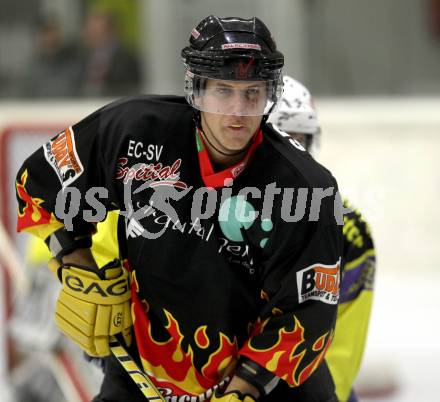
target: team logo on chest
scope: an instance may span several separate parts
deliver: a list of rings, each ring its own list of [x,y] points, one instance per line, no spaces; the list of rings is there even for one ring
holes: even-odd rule
[[[220,243],[219,252],[227,256],[228,260],[234,263],[238,263],[248,270],[250,274],[255,274],[254,262],[251,251],[250,243],[255,244],[262,250],[265,246],[269,239],[269,235],[273,228],[273,222],[269,219],[258,219],[258,213],[249,201],[243,196],[238,195],[226,199],[221,205],[218,218],[220,228],[224,236],[219,239]],[[258,231],[253,225],[258,225]],[[253,238],[258,235],[257,239]]]
[[[160,160],[164,150],[164,146],[155,144],[145,144],[141,141],[129,140],[126,154],[118,159],[116,169],[116,180],[122,180],[124,184],[134,181],[148,182],[148,187],[169,186],[179,189],[188,189],[187,184],[180,180],[180,171],[182,163],[181,157],[170,163],[164,163]],[[136,163],[132,164],[130,163],[134,158]]]
[[[116,170],[116,180],[122,180],[124,184],[126,184],[131,181],[141,181],[145,182],[149,181],[149,187],[166,186],[170,186],[181,189],[187,189],[188,187],[186,183],[180,180],[180,168],[182,163],[182,159],[177,159],[171,165],[166,165],[160,162],[147,164],[143,163],[139,163],[129,166],[127,157],[122,157],[118,159]]]

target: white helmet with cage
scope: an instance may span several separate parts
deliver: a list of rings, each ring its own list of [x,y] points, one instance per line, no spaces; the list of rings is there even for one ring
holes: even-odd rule
[[[319,150],[321,129],[318,122],[317,115],[312,96],[307,88],[299,82],[292,78],[285,75],[283,78],[284,85],[282,98],[278,110],[270,115],[268,121],[281,130],[291,135],[296,134],[306,134],[305,147],[314,157]]]

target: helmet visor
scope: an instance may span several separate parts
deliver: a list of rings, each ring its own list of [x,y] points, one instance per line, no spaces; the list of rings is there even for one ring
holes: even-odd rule
[[[188,71],[185,78],[185,94],[187,100],[192,107],[204,112],[219,114],[245,116],[260,116],[274,112],[281,96],[282,86],[280,79],[254,80],[225,80],[209,78],[194,74]]]

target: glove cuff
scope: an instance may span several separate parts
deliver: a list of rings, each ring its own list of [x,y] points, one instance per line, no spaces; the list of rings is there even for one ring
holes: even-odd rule
[[[279,378],[272,373],[261,366],[257,363],[247,357],[241,356],[238,363],[236,368],[235,375],[246,381],[258,389],[260,396],[264,396],[270,393],[275,387],[279,383]]]
[[[91,233],[86,231],[83,233],[74,233],[69,231],[64,227],[52,233],[52,234],[45,239],[45,243],[46,243],[51,253],[57,260],[61,262],[63,257],[69,254],[78,249],[85,248],[89,248],[92,246],[92,242]]]
[[[237,390],[221,394],[219,390],[216,390],[214,394],[214,398],[211,400],[214,402],[257,402],[255,398],[252,396],[248,394],[244,394]]]
[[[101,280],[105,280],[114,279],[120,276],[123,269],[120,260],[115,259],[107,264],[101,268],[90,266],[86,266],[78,264],[72,263],[64,264],[55,258],[52,258],[48,263],[49,268],[58,278],[61,283],[63,282],[63,275],[62,273],[64,269],[75,268],[81,269],[81,270],[86,272],[85,275],[89,277],[95,277]],[[90,272],[93,275],[89,275]]]

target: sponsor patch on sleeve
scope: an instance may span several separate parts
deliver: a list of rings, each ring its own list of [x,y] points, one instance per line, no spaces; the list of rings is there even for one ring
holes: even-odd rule
[[[337,304],[339,298],[340,276],[340,259],[336,264],[332,265],[316,264],[312,265],[297,272],[298,302],[302,303],[309,300],[315,300],[330,304]]]
[[[55,139],[50,141],[43,145],[44,152],[46,160],[52,167],[56,173],[63,187],[70,185],[83,173],[84,169],[76,151],[74,134],[71,127],[70,127],[58,135]]]

